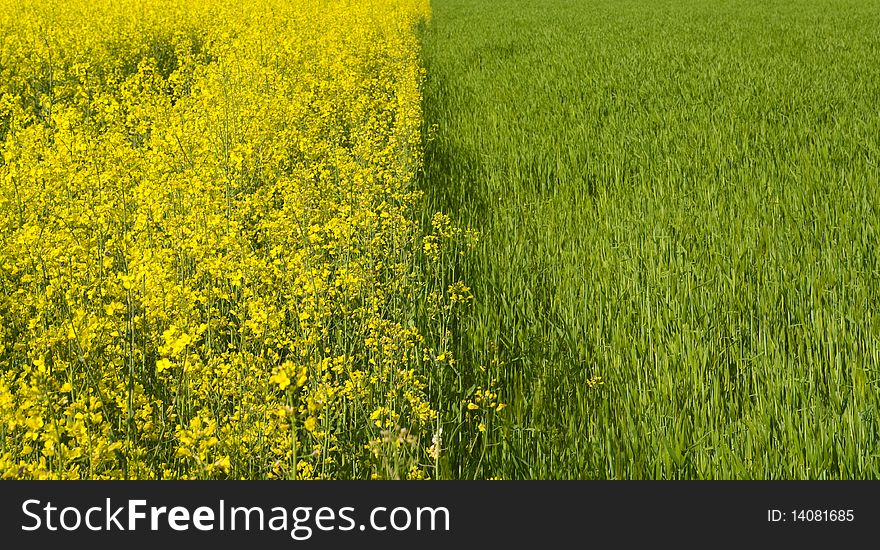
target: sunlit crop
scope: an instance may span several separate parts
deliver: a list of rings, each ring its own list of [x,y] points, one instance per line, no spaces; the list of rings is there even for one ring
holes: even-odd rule
[[[480,245],[464,259],[459,271],[474,298],[459,326],[462,340],[451,348],[460,364],[487,372],[465,396],[467,426],[486,427],[488,442],[460,461],[459,477],[544,478],[759,479],[880,478],[880,29],[880,4],[875,0],[589,0],[431,0],[432,16],[422,40],[425,127],[435,129],[426,144],[424,171],[425,202],[481,233]],[[482,420],[498,392],[507,406],[496,423]],[[467,452],[474,439],[469,436],[444,456]]]
[[[246,478],[431,477],[443,452],[437,404],[429,399],[427,371],[452,366],[448,335],[458,309],[470,299],[468,286],[447,276],[458,247],[474,236],[452,226],[442,214],[422,224],[412,180],[421,165],[421,70],[415,26],[429,15],[427,0],[302,1],[0,0],[0,476],[19,478]]]

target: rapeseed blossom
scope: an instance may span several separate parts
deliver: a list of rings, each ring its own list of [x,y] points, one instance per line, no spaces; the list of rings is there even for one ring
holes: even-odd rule
[[[0,478],[242,478],[425,477],[441,450],[435,404],[430,401],[426,372],[452,362],[448,341],[453,316],[471,297],[469,287],[429,272],[464,233],[440,213],[426,230],[418,221],[419,194],[411,183],[421,164],[421,69],[414,25],[429,16],[427,0],[302,1],[266,0],[76,0],[0,1]],[[420,327],[413,323],[413,303],[436,309]],[[479,407],[497,407],[495,394],[477,394]]]

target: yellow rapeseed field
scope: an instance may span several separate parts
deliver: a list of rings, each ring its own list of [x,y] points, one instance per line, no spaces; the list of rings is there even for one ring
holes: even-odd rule
[[[429,15],[428,0],[198,0],[0,0],[0,478],[287,478],[432,477],[443,448],[437,404],[430,399],[429,372],[452,365],[447,342],[456,311],[471,298],[466,284],[448,280],[443,268],[473,236],[453,226],[443,213],[422,225],[412,181],[421,163],[420,67],[415,24]]]

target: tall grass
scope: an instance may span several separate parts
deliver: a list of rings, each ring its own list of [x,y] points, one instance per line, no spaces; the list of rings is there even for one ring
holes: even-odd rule
[[[422,182],[434,208],[482,231],[480,246],[457,267],[473,287],[474,307],[457,333],[456,352],[461,369],[498,382],[498,392],[509,405],[481,443],[451,439],[446,475],[456,477],[565,478],[859,478],[880,476],[880,314],[880,261],[877,250],[880,213],[880,10],[875,1],[639,0],[433,0],[433,19],[424,30],[426,161]]]

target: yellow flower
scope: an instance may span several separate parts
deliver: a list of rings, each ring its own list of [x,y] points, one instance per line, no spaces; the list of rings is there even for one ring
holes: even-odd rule
[[[291,382],[289,377],[284,369],[278,369],[276,373],[269,377],[269,381],[274,383],[278,385],[281,390],[285,389],[289,386]]]
[[[165,358],[156,361],[156,370],[160,373],[171,368],[173,365],[169,359]]]
[[[304,422],[304,427],[310,432],[314,432],[316,428],[317,423],[317,419],[313,416],[308,416]]]

